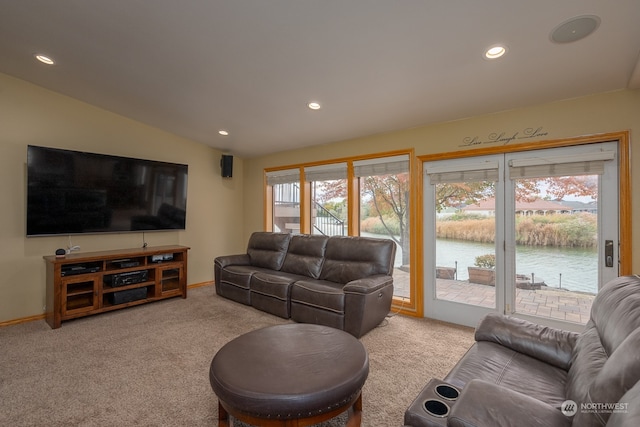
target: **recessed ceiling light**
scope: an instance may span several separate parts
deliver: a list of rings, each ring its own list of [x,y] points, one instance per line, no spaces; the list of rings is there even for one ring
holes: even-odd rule
[[[228,136],[229,134],[229,132],[225,130],[219,130],[218,133],[223,136]]]
[[[37,60],[43,63],[49,65],[53,65],[55,62],[49,57],[41,54],[37,54],[35,55],[34,55]]]
[[[600,26],[600,17],[593,15],[585,15],[572,18],[562,23],[551,31],[550,38],[553,42],[562,44],[576,41],[586,37],[594,32]]]
[[[321,108],[321,105],[317,102],[309,102],[307,105],[309,106],[307,107],[313,110],[317,110]]]
[[[484,54],[485,58],[490,59],[495,59],[499,58],[505,54],[506,52],[506,47],[501,45],[497,45],[488,49]]]

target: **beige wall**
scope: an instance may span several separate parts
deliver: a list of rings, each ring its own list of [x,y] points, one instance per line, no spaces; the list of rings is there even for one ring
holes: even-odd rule
[[[610,132],[631,131],[631,169],[640,168],[640,149],[636,148],[640,142],[634,140],[634,135],[640,134],[640,90],[630,91],[618,91],[547,104],[516,109],[499,113],[383,134],[304,149],[290,151],[245,161],[245,239],[251,231],[263,229],[262,206],[263,168],[282,166],[403,149],[415,149],[416,156],[421,156],[477,148],[493,147],[506,142],[491,142],[492,135],[503,135],[502,139],[513,136],[520,139],[505,143],[511,144],[568,138]],[[633,193],[632,205],[634,222],[640,217],[640,192]],[[632,239],[633,253],[640,254],[640,227],[635,227]],[[640,174],[632,174],[631,189],[640,188]],[[633,272],[640,272],[640,258],[636,256],[633,263]],[[535,129],[538,134],[532,138],[525,138]],[[464,142],[474,140],[480,143],[469,146]]]
[[[146,233],[145,238],[149,245],[178,244],[190,246],[188,283],[193,284],[213,280],[212,266],[215,256],[243,251],[250,232],[263,229],[263,168],[412,148],[417,156],[468,149],[463,142],[474,137],[483,143],[477,147],[491,147],[502,143],[487,142],[491,134],[526,136],[526,129],[539,129],[544,135],[518,142],[557,139],[593,134],[631,130],[632,170],[640,163],[640,150],[634,148],[634,135],[640,132],[640,90],[613,92],[456,121],[415,128],[245,160],[234,158],[234,178],[225,180],[220,177],[219,162],[221,152],[139,123],[0,73],[0,167],[3,172],[0,187],[4,206],[0,211],[0,322],[42,314],[45,297],[45,265],[41,257],[69,244],[67,236],[25,238],[26,146],[32,144],[189,164],[187,231]],[[85,251],[138,247],[143,243],[140,233],[90,236],[72,236],[73,243]],[[632,240],[634,252],[640,251],[640,230],[636,226]],[[640,214],[640,196],[633,196],[634,223]],[[632,188],[640,188],[637,174],[632,176]],[[640,258],[632,264],[635,272],[640,271]]]
[[[244,250],[242,213],[243,163],[237,156],[234,160],[234,178],[221,179],[219,163],[221,152],[204,145],[193,142],[125,118],[0,73],[0,169],[2,173],[0,189],[3,206],[0,210],[0,322],[42,314],[45,300],[45,264],[42,256],[53,254],[56,248],[66,248],[70,242],[67,236],[25,238],[26,174],[26,155],[29,144],[189,164],[187,231],[144,233],[149,246],[169,244],[177,244],[191,247],[189,254],[188,284],[194,284],[213,280],[213,260],[216,256]],[[138,247],[142,245],[142,233],[121,233],[101,235],[72,236],[72,244],[81,246],[81,252]]]

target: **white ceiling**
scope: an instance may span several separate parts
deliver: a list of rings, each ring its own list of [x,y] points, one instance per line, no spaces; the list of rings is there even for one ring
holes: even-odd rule
[[[627,88],[640,88],[640,0],[621,0],[271,0],[0,0],[0,71],[122,115],[241,157],[249,157],[541,103]],[[582,15],[596,15],[602,20],[597,32],[572,44],[551,43],[550,32],[565,20]],[[499,60],[487,61],[482,56],[485,49],[497,43],[506,43],[509,52]],[[57,61],[53,67],[34,62],[34,53],[45,53]],[[312,99],[323,104],[319,111],[310,111],[305,105]],[[218,136],[218,129],[228,129],[230,136]]]

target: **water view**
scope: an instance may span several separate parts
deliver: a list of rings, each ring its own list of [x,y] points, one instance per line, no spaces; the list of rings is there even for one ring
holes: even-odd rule
[[[535,283],[544,282],[547,286],[582,292],[597,293],[598,269],[597,249],[548,247],[542,246],[518,246],[516,253],[517,274],[521,274],[529,276],[533,273],[535,277]],[[495,252],[495,245],[465,241],[441,239],[437,239],[437,248],[436,265],[443,267],[456,267],[457,261],[457,280],[468,280],[468,274],[467,267],[474,266],[476,256]]]

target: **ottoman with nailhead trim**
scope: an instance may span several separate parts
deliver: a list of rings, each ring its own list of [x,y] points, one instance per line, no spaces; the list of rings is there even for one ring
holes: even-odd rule
[[[266,327],[242,335],[225,344],[216,354],[211,362],[209,375],[212,388],[218,398],[219,426],[229,426],[229,415],[246,423],[262,426],[309,426],[332,418],[348,410],[349,414],[347,426],[360,426],[362,415],[362,398],[361,391],[369,372],[368,355],[360,341],[344,331],[320,325],[295,323]]]

